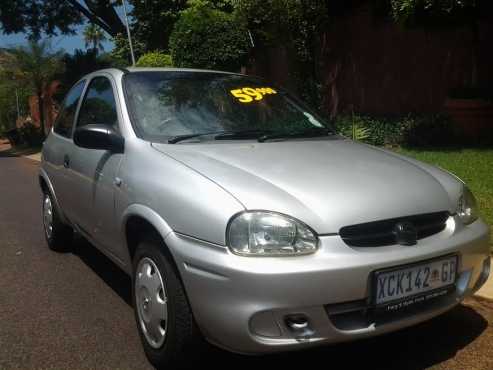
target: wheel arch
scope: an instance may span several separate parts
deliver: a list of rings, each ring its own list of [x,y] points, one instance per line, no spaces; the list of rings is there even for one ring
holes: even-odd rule
[[[42,168],[40,168],[38,176],[38,180],[40,188],[43,194],[48,192],[51,196],[59,216],[59,217],[63,223],[68,223],[68,221],[62,210],[60,206],[53,186],[46,171]]]
[[[168,235],[172,230],[166,221],[156,212],[147,206],[139,204],[132,204],[127,208],[123,214],[121,227],[122,233],[122,239],[125,241],[128,258],[127,268],[129,273],[132,274],[132,261],[139,242],[143,239],[144,235],[153,236],[157,237],[171,256],[172,262],[176,264],[175,260],[169,247],[166,245],[165,240]]]

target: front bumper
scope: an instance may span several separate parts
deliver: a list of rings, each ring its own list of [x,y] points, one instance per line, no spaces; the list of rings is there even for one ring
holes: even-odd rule
[[[254,354],[296,349],[320,344],[342,342],[381,334],[396,330],[427,320],[448,310],[481,287],[489,273],[489,228],[481,219],[466,227],[450,216],[445,231],[421,240],[414,246],[393,246],[366,248],[348,247],[338,235],[321,237],[319,251],[312,255],[293,257],[245,257],[234,255],[225,247],[208,243],[174,233],[169,234],[166,240],[179,269],[195,318],[205,337],[216,345],[235,352]],[[393,266],[411,263],[443,256],[452,253],[459,255],[458,277],[456,290],[451,294],[426,303],[417,311],[389,316],[383,320],[373,318],[367,310],[371,293],[370,277],[373,271]],[[285,318],[290,315],[302,315],[308,319],[310,329],[301,335],[288,327]]]

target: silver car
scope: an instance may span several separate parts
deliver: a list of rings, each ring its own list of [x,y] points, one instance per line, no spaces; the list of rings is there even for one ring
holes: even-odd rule
[[[200,337],[233,352],[256,354],[291,350],[379,335],[422,322],[447,311],[480,288],[490,273],[488,226],[479,218],[474,197],[462,181],[446,171],[386,150],[351,141],[336,134],[331,126],[289,93],[258,78],[216,71],[130,68],[102,70],[83,77],[68,93],[54,127],[44,144],[39,180],[43,194],[43,221],[47,241],[50,249],[68,248],[74,231],[86,238],[132,277],[135,317],[145,352],[151,363],[159,367],[182,361]]]

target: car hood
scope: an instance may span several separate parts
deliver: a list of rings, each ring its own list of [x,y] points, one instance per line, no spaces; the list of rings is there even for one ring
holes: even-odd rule
[[[449,177],[431,175],[432,171],[404,158],[373,147],[347,140],[334,138],[317,140],[296,140],[264,143],[240,142],[168,145],[152,143],[154,148],[200,173],[231,194],[248,210],[268,210],[290,215],[309,225],[320,234],[335,233],[344,226],[383,219],[448,210],[454,212],[454,201],[449,194],[450,185],[442,182],[451,181]]]

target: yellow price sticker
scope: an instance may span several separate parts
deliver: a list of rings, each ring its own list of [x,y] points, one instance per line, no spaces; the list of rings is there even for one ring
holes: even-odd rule
[[[263,99],[264,95],[271,94],[277,94],[277,91],[271,88],[265,87],[257,88],[247,87],[242,88],[230,90],[230,92],[239,102],[244,103],[249,103],[254,101],[258,101]]]

